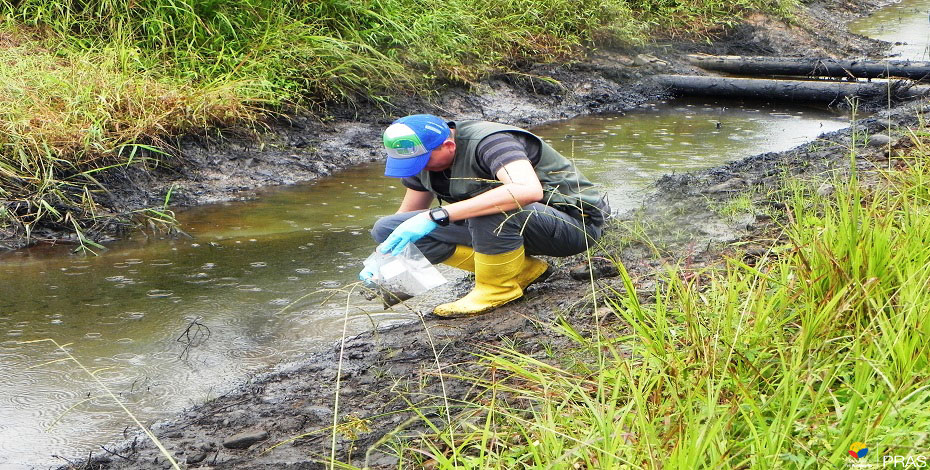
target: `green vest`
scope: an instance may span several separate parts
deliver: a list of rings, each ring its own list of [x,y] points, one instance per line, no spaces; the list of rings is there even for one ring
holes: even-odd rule
[[[525,130],[512,126],[484,121],[454,121],[455,131],[456,153],[450,171],[448,194],[441,194],[434,189],[430,171],[423,169],[419,175],[420,182],[426,190],[436,194],[441,201],[455,202],[471,198],[502,184],[495,176],[490,174],[479,165],[477,157],[478,143],[486,137],[497,132],[508,131],[522,134],[539,142],[541,151],[540,159],[534,168],[543,188],[544,196],[540,202],[576,217],[582,217],[587,222],[601,227],[610,210],[601,193],[595,189],[594,185],[582,175],[572,163],[539,137]]]

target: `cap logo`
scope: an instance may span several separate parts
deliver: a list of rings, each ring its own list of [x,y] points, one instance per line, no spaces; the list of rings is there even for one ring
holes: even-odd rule
[[[384,145],[389,157],[403,159],[416,157],[427,153],[427,150],[413,129],[406,125],[398,123],[390,126],[386,129],[383,135],[383,139]]]
[[[441,136],[447,129],[447,128],[440,127],[440,126],[434,123],[427,123],[424,125],[424,129],[427,130],[431,131],[436,133],[436,134]]]

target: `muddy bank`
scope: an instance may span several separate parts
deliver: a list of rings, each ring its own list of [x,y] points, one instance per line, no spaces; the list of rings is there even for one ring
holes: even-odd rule
[[[612,325],[615,320],[604,306],[595,311],[589,293],[593,288],[602,296],[621,288],[615,278],[603,277],[592,286],[569,275],[581,260],[552,260],[560,268],[552,279],[531,289],[524,300],[480,318],[407,324],[359,335],[315,353],[299,363],[284,365],[154,428],[160,439],[180,461],[194,467],[250,469],[269,468],[324,468],[316,461],[329,457],[336,381],[341,356],[338,422],[353,424],[337,436],[337,458],[359,466],[388,469],[395,461],[379,441],[388,434],[410,435],[424,428],[424,422],[410,419],[409,403],[437,411],[443,395],[453,399],[466,397],[473,386],[449,378],[463,369],[471,369],[475,351],[507,341],[532,354],[570,346],[570,340],[554,335],[548,325],[563,318],[581,331],[589,331],[599,322]],[[789,56],[791,35],[813,42],[797,47],[793,56],[831,48],[847,57],[877,51],[873,42],[840,34],[814,43],[815,25],[836,24],[831,8],[849,16],[852,5],[835,2],[821,5],[824,16],[809,18],[810,24],[792,29],[762,19],[734,30],[735,38],[710,46],[674,44],[674,54],[662,54],[661,46],[648,51],[600,53],[583,64],[533,67],[533,74],[564,78],[561,88],[538,91],[549,83],[541,80],[519,81],[498,76],[478,92],[446,92],[437,106],[411,100],[397,114],[424,110],[457,117],[479,117],[527,125],[593,112],[620,111],[663,96],[663,91],[650,86],[648,75],[660,71],[694,72],[675,58],[682,52],[757,53],[767,48]],[[662,265],[684,259],[695,269],[717,261],[723,253],[751,258],[762,245],[750,244],[739,254],[728,244],[739,239],[751,242],[770,229],[770,216],[719,213],[719,205],[745,191],[775,186],[784,173],[816,178],[847,165],[851,131],[824,136],[824,142],[787,152],[761,155],[703,172],[664,178],[640,212],[620,218],[610,235],[621,250],[602,253],[622,260],[645,296],[651,291],[654,274]],[[295,119],[263,140],[266,148],[254,143],[185,144],[189,170],[178,170],[173,180],[138,180],[156,191],[171,183],[188,203],[246,197],[255,186],[313,178],[377,156],[377,137],[390,116],[361,121],[346,120],[327,123]],[[916,104],[877,115],[857,123],[857,129],[874,138],[861,153],[863,169],[885,157],[889,146],[900,145],[900,128],[915,124]],[[135,438],[94,452],[86,468],[166,468],[166,462],[144,438]],[[659,253],[627,236],[627,220],[635,219],[647,227]],[[303,436],[267,452],[269,446]],[[891,139],[882,138],[890,127],[894,133]],[[211,152],[214,145],[227,149],[222,152]]]

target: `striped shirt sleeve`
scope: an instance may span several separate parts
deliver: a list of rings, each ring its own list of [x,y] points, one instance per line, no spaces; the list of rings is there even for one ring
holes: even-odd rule
[[[530,160],[526,147],[522,141],[509,132],[499,132],[482,139],[479,143],[476,150],[478,161],[482,168],[488,171],[489,174],[493,176],[504,166],[509,163],[520,160]]]
[[[417,191],[427,191],[425,187],[421,183],[418,175],[414,175],[414,176],[402,178],[401,181],[402,185],[410,189]]]

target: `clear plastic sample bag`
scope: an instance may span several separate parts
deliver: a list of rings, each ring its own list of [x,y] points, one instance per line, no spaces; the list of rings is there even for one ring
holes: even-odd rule
[[[377,250],[364,260],[364,267],[375,274],[371,281],[381,290],[396,296],[406,294],[406,298],[421,294],[447,281],[435,266],[431,264],[428,260],[413,243],[408,243],[402,252],[396,256],[381,253]]]

